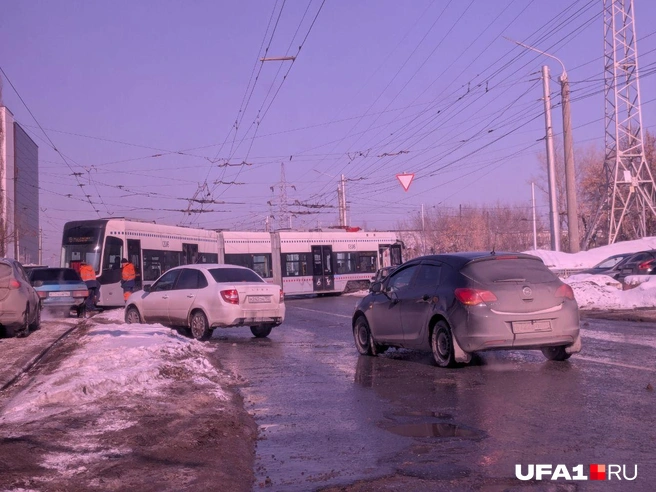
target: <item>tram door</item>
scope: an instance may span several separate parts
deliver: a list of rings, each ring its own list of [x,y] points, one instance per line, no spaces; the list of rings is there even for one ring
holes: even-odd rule
[[[141,256],[141,249],[140,240],[128,239],[127,242],[127,253],[129,261],[134,265],[136,274],[135,279],[135,291],[142,288],[142,279]]]
[[[313,262],[313,291],[317,292],[334,290],[334,274],[333,263],[332,246],[320,245],[311,246]]]

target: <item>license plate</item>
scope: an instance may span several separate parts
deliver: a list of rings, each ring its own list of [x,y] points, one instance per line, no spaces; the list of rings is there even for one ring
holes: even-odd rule
[[[524,321],[512,322],[512,328],[514,333],[523,333],[542,332],[546,332],[551,331],[551,324],[549,320],[540,320],[538,321]]]
[[[68,292],[50,292],[49,295],[49,297],[70,297],[72,293]]]
[[[248,296],[248,302],[251,303],[269,303],[271,299],[271,296]]]

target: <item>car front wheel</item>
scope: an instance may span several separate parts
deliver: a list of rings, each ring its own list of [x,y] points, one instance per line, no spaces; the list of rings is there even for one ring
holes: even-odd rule
[[[271,332],[273,327],[270,325],[265,325],[261,326],[251,326],[250,328],[253,335],[258,338],[263,338],[268,336]]]
[[[567,353],[564,346],[556,346],[554,347],[543,347],[541,350],[543,354],[548,360],[557,361],[564,361],[570,358],[571,354]]]
[[[432,332],[431,339],[431,345],[433,357],[438,367],[449,367],[454,365],[454,350],[452,334],[450,328],[443,320],[437,323]]]
[[[212,332],[210,328],[206,317],[202,311],[197,311],[192,313],[190,321],[190,327],[193,338],[200,341],[205,341],[211,339]]]
[[[359,316],[353,326],[353,332],[356,348],[361,355],[374,355],[372,348],[373,345],[371,332],[367,321],[364,316]]]
[[[141,319],[138,309],[134,306],[129,306],[125,314],[125,319],[126,323],[131,324],[139,324],[142,322]]]

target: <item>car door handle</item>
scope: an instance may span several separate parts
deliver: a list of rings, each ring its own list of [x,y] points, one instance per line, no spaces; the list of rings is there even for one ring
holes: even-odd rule
[[[166,295],[161,297],[164,299],[168,299],[170,297]]]
[[[192,294],[189,294],[185,297],[189,298],[193,298],[196,296]]]

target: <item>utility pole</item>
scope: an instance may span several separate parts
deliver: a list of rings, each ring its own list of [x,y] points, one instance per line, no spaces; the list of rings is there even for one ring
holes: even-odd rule
[[[42,228],[39,228],[38,245],[38,264],[40,265],[44,264],[42,263],[43,245],[43,233]]]
[[[580,243],[578,221],[578,207],[576,193],[576,184],[572,129],[571,122],[569,88],[569,84],[566,72],[563,65],[563,71],[559,79],[561,84],[561,99],[563,119],[564,159],[566,179],[567,212],[568,222],[569,253],[576,253],[580,251]]]
[[[338,195],[339,219],[339,227],[347,227],[346,204],[345,185],[346,181],[345,177],[342,173],[340,180],[337,191]]]
[[[560,251],[560,227],[558,213],[556,194],[556,185],[553,134],[551,115],[551,105],[549,83],[549,67],[545,65],[542,68],[542,72],[544,96],[545,118],[546,140],[546,146],[548,169],[550,216],[551,242],[551,249],[555,251]]]
[[[564,157],[566,185],[567,215],[569,246],[570,253],[574,253],[580,251],[579,238],[578,215],[578,208],[576,192],[575,170],[570,108],[569,85],[566,69],[562,61],[558,58],[552,55],[528,45],[506,38],[525,48],[532,50],[559,62],[562,68],[562,72],[559,78],[561,86],[561,98],[563,119]],[[560,233],[558,236],[558,242],[560,242]],[[560,225],[558,221],[558,230]]]
[[[533,228],[533,244],[534,250],[537,250],[537,227],[536,214],[535,191],[535,184],[533,181],[531,184],[532,198]]]
[[[422,234],[422,255],[425,255],[425,229],[424,208],[424,204],[421,204],[421,214]]]

